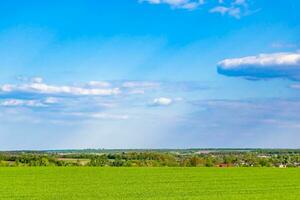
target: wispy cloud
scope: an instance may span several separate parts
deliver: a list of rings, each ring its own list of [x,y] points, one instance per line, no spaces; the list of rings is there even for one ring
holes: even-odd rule
[[[213,8],[209,11],[212,13],[221,13],[219,14],[223,15],[227,14],[236,18],[240,18],[241,14],[241,9],[237,7],[228,7],[222,6],[218,6]]]
[[[55,104],[59,102],[59,99],[54,97],[48,97],[43,101],[47,104]]]
[[[104,88],[112,86],[111,85],[111,83],[104,81],[91,81],[86,84],[86,85],[93,88],[100,88],[104,87]]]
[[[199,112],[198,112],[193,115],[194,119],[197,119],[197,117],[206,117],[211,116],[214,122],[222,124],[224,123],[237,124],[240,126],[244,124],[269,125],[264,123],[267,121],[288,121],[292,119],[298,122],[300,121],[300,117],[297,115],[297,111],[300,111],[300,103],[299,99],[259,99],[237,100],[230,100],[214,99],[212,100],[207,100],[193,101],[192,104],[194,104],[195,110],[201,108]],[[205,114],[210,113],[210,116]]]
[[[123,114],[108,113],[102,112],[94,112],[96,113],[90,112],[72,112],[68,113],[63,113],[63,115],[75,117],[86,119],[86,118],[93,119],[97,119],[114,120],[125,120],[129,119],[129,115]]]
[[[1,86],[0,87],[0,92],[3,93],[12,93],[16,92],[33,93],[43,94],[54,95],[65,95],[88,96],[103,96],[116,95],[120,93],[121,92],[119,88],[99,88],[99,85],[103,86],[103,83],[95,82],[90,82],[87,88],[87,86],[83,86],[81,87],[77,86],[61,85],[62,86],[55,85],[45,84],[41,78],[35,78],[32,82],[28,83],[16,84],[18,85],[12,84],[5,84]]]
[[[160,85],[160,83],[158,82],[140,81],[125,81],[122,85],[122,87],[127,88],[158,88]]]
[[[294,84],[290,85],[290,88],[298,90],[300,90],[300,84]]]
[[[244,57],[240,58],[226,59],[218,63],[218,67],[217,68],[219,73],[228,76],[237,76],[249,78],[259,79],[274,78],[278,77],[282,78],[286,78],[294,80],[300,80],[300,53],[276,53],[272,54],[261,54],[257,56],[252,56]]]
[[[206,2],[203,0],[139,0],[139,2],[147,2],[151,4],[165,4],[169,5],[173,8],[186,9],[190,10],[195,9],[201,5],[202,5]]]
[[[0,106],[11,107],[25,106],[28,107],[43,107],[48,106],[44,102],[36,100],[31,100],[15,99],[7,99],[9,100],[0,101]]]
[[[289,49],[294,49],[298,47],[299,47],[299,45],[295,43],[285,42],[275,41],[277,42],[273,42],[271,45],[272,48],[279,49],[284,49],[282,48]]]
[[[9,83],[0,85],[0,109],[9,110],[24,113],[24,110],[32,112],[33,119],[39,115],[43,115],[43,119],[57,122],[61,120],[64,121],[83,120],[125,120],[130,118],[130,113],[133,109],[137,112],[142,109],[151,111],[153,106],[168,106],[175,102],[180,101],[179,98],[155,97],[158,95],[167,95],[171,94],[170,89],[172,87],[178,88],[178,83],[147,81],[89,81],[86,83],[79,83],[59,85],[55,84],[48,84],[40,77],[28,78],[18,79],[18,83],[11,84]],[[148,99],[152,99],[150,103]],[[189,85],[187,82],[185,85]]]
[[[148,2],[150,4],[164,4],[168,5],[172,8],[175,9],[179,9],[194,10],[199,7],[205,4],[207,4],[209,8],[210,6],[209,12],[212,13],[218,13],[222,15],[228,15],[238,19],[248,14],[249,13],[247,0],[237,0],[225,1],[221,0],[217,1],[192,0],[139,0],[140,3],[144,2]]]
[[[194,113],[192,120],[206,120],[219,125],[220,126],[229,125],[231,126],[235,124],[241,128],[245,125],[251,127],[252,125],[261,126],[269,125],[270,124],[265,122],[275,121],[278,122],[286,122],[291,120],[291,119],[295,120],[295,123],[298,123],[300,119],[296,111],[300,110],[300,103],[299,99],[260,99],[238,100],[208,100],[194,101],[193,103],[196,111],[198,109],[199,111]]]
[[[224,1],[219,1],[220,4],[223,4],[221,5],[219,5],[211,9],[210,10],[211,13],[218,13],[222,15],[228,15],[234,17],[238,19],[240,18],[247,13],[248,13],[248,5],[246,1],[247,0],[235,0],[230,3],[232,4],[226,5],[222,5],[224,4]]]
[[[155,98],[152,103],[152,105],[157,106],[167,106],[173,103],[173,100],[171,98],[163,97],[158,97],[160,98]]]

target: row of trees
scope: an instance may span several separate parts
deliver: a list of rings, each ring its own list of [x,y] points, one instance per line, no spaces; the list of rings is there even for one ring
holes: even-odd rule
[[[212,167],[216,166],[221,167],[300,167],[300,153],[263,154],[256,152],[221,153],[191,154],[183,154],[164,152],[125,152],[123,153],[93,154],[90,153],[86,154],[48,154],[30,153],[4,154],[0,154],[0,166],[107,166],[118,167],[122,166],[131,167],[140,167],[144,166],[151,167],[160,167],[164,166],[173,167]],[[88,162],[80,162],[83,160]]]
[[[78,163],[68,162],[57,159],[57,157],[50,155],[27,154],[15,155],[1,155],[0,153],[0,166],[47,166],[76,166],[77,164]]]
[[[125,153],[121,154],[107,155],[95,156],[91,158],[89,165],[94,166],[154,166],[187,167],[255,167],[300,167],[300,154],[268,155],[262,155],[255,153],[237,153],[233,154],[229,153],[215,154],[203,154],[181,155],[166,153],[156,153],[151,152],[149,153]]]

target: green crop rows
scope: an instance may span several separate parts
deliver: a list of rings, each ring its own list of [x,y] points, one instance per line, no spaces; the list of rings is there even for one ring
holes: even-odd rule
[[[300,199],[300,169],[294,168],[281,169],[275,168],[108,168],[72,167],[53,168],[31,167],[18,167],[16,168],[0,168],[0,199],[37,200],[55,200],[59,199],[64,200],[82,199],[86,200],[91,199],[134,199],[169,200],[176,199],[180,200],[185,199],[189,200],[198,199],[227,199],[268,199],[277,200]]]

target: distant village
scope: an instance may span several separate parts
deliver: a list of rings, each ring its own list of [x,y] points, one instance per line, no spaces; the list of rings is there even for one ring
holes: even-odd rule
[[[270,149],[272,150],[262,149],[174,149],[130,150],[121,150],[90,149],[86,150],[70,150],[38,151],[26,151],[0,152],[0,166],[4,167],[31,166],[88,166],[111,167],[276,167],[280,168],[293,167],[300,167],[300,151],[296,150]]]

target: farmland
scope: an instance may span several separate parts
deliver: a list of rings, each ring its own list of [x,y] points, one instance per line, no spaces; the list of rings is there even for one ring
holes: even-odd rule
[[[275,168],[199,168],[178,168],[164,167],[149,168],[142,167],[138,168],[134,167],[130,168],[94,167],[4,167],[0,169],[0,199],[50,200],[61,199],[139,199],[210,199],[275,199],[297,199],[300,194],[300,168],[287,168],[283,169]]]

